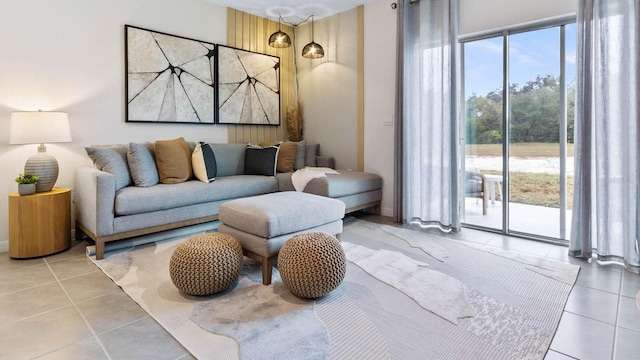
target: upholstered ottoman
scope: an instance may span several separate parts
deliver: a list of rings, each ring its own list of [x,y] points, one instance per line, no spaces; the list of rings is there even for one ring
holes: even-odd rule
[[[170,276],[175,286],[180,290],[190,295],[207,295],[222,291],[227,288],[238,278],[243,262],[243,255],[241,246],[234,238],[228,235],[216,233],[207,233],[191,237],[180,244],[172,255],[169,266]]]
[[[304,298],[317,298],[325,295],[337,288],[344,279],[346,271],[346,259],[344,251],[340,243],[336,238],[325,233],[317,232],[297,234],[286,242],[281,249],[278,256],[278,267],[282,281],[292,294]]]
[[[346,208],[342,201],[321,196],[299,192],[279,192],[263,195],[239,199],[223,203],[220,207],[219,214],[220,225],[218,231],[230,235],[239,241],[245,255],[261,263],[262,269],[263,284],[267,285],[271,283],[272,268],[277,262],[277,255],[284,243],[298,233],[318,231],[337,236],[342,233],[342,220]]]

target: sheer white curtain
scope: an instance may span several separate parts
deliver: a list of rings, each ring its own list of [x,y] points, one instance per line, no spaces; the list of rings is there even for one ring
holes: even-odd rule
[[[640,6],[637,0],[579,0],[577,23],[577,93],[575,131],[575,163],[574,198],[571,239],[569,254],[577,257],[590,258],[595,250],[598,260],[623,263],[631,272],[640,272],[639,238],[640,234],[640,196],[638,179],[640,170],[640,140],[638,107],[640,92],[639,64],[640,48]]]
[[[402,215],[396,214],[396,220],[426,226],[437,226],[444,230],[460,231],[460,201],[458,195],[459,138],[458,131],[458,83],[459,69],[457,32],[458,24],[458,0],[432,0],[410,1],[400,1],[399,24],[399,62],[401,66],[398,81],[402,81],[398,107],[400,123],[396,135],[396,148],[397,162],[402,166],[396,169],[396,182],[402,185],[396,193],[396,206],[402,208]]]

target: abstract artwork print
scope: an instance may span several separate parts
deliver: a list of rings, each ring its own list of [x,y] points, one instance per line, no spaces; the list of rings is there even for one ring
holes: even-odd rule
[[[274,125],[280,125],[280,57],[261,54],[224,46],[218,44],[218,67],[217,71],[218,87],[218,103],[219,117],[218,122],[222,124]]]
[[[125,93],[126,99],[126,122],[134,122],[204,123],[215,124],[215,44],[162,33],[125,25],[126,77]]]

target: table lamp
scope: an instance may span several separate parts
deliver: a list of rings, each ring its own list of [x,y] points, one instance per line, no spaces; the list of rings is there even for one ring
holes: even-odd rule
[[[58,163],[55,157],[46,152],[46,148],[45,143],[64,142],[71,142],[70,128],[67,113],[61,112],[47,112],[41,111],[19,112],[13,112],[11,116],[9,144],[41,144],[38,148],[38,152],[30,157],[25,164],[24,171],[39,177],[36,187],[36,192],[44,192],[51,191],[57,179],[59,170]]]

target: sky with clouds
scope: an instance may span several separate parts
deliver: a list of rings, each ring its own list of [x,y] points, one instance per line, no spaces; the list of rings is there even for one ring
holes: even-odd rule
[[[510,35],[509,40],[509,69],[510,83],[517,83],[520,87],[528,81],[534,80],[539,74],[542,78],[549,74],[559,77],[560,71],[560,27],[545,29]],[[503,43],[502,37],[499,37],[464,43],[465,93],[467,98],[473,93],[483,96],[502,87],[502,61]],[[568,82],[574,81],[575,73],[575,24],[565,26],[566,50],[566,74]]]

